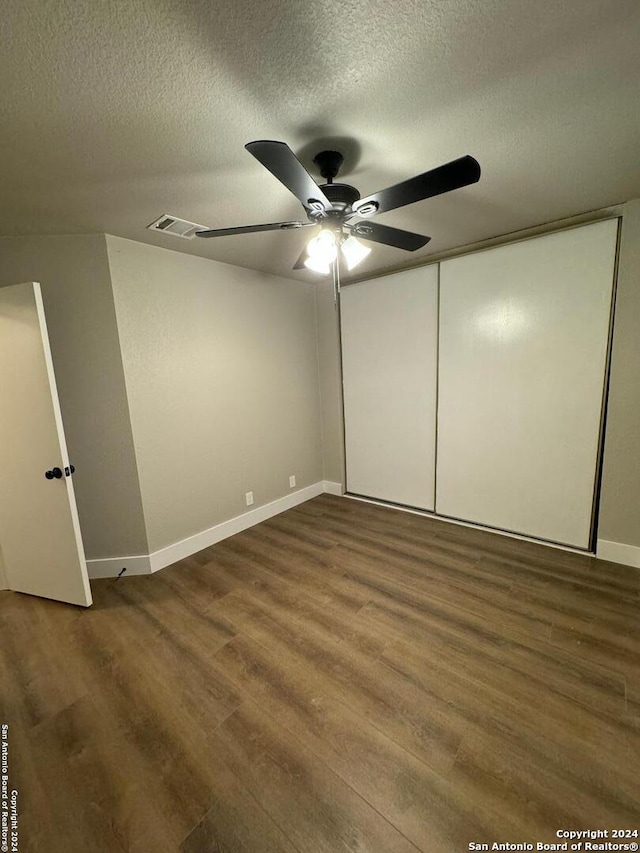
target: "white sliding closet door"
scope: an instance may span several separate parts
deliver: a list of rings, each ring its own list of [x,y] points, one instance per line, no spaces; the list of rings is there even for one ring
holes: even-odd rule
[[[341,312],[346,454],[347,490],[356,494],[429,510],[434,509],[435,425],[437,373],[437,328],[438,266],[430,266],[344,287],[341,292]]]
[[[581,548],[589,546],[602,409],[618,220],[609,220],[447,261],[441,264],[437,488],[436,509],[438,513]]]

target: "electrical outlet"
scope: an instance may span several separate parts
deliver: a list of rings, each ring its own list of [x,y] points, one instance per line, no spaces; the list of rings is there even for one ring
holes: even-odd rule
[[[249,506],[253,505],[254,501],[254,496],[252,491],[250,491],[245,494],[246,505]]]
[[[292,474],[289,478],[289,487],[292,488],[296,486],[296,476]]]

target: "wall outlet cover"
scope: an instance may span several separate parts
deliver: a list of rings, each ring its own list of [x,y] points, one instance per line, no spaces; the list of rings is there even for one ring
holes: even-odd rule
[[[292,488],[296,486],[296,476],[292,474],[289,478],[289,487]]]
[[[245,494],[246,505],[249,506],[253,505],[254,501],[254,496],[252,491],[250,491]]]

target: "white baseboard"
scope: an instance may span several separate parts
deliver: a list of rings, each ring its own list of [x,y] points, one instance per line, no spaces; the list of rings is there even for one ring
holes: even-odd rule
[[[596,558],[630,566],[640,568],[640,547],[600,539],[597,541]]]
[[[150,554],[131,557],[87,560],[89,578],[103,578],[117,576],[125,566],[127,575],[153,573],[218,542],[324,493],[342,495],[342,484],[330,481],[321,481],[294,492],[228,520],[178,542],[165,547]]]
[[[89,578],[93,579],[113,577],[117,577],[125,567],[126,569],[125,575],[142,575],[151,573],[150,555],[139,555],[126,557],[98,559],[87,560],[87,566]]]
[[[257,524],[323,493],[323,482],[320,481],[269,503],[256,508],[171,545],[150,554],[151,571],[155,572],[186,557]]]

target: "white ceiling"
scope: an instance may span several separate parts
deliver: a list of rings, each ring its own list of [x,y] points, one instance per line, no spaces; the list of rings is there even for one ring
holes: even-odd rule
[[[215,228],[302,218],[302,207],[243,147],[247,141],[264,138],[286,141],[308,166],[325,139],[341,138],[347,166],[338,178],[354,184],[364,195],[468,153],[479,159],[484,173],[479,184],[380,216],[380,222],[431,235],[431,243],[414,255],[376,245],[367,262],[370,271],[396,266],[481,239],[640,197],[640,4],[635,0],[364,0],[357,2],[284,0],[3,0],[0,10],[3,31],[0,64],[0,233],[4,235],[105,232],[295,278],[313,278],[292,270],[308,232],[272,233],[189,241],[149,232],[144,227],[165,212]]]

